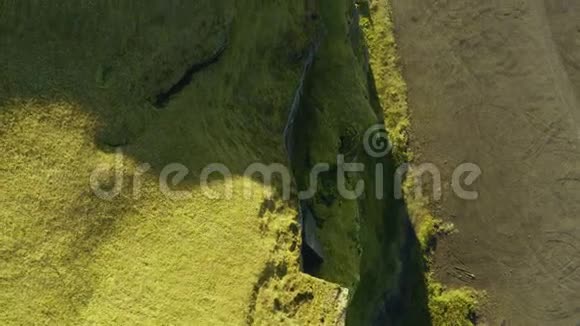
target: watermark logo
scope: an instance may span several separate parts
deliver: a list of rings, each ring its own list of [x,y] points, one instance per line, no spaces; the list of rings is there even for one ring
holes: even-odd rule
[[[389,138],[386,130],[383,124],[377,124],[372,126],[365,132],[363,141],[363,145],[366,153],[372,157],[377,158],[386,157],[393,148],[392,143]]]
[[[403,199],[404,193],[405,178],[413,178],[411,194],[417,197],[425,197],[424,185],[428,183],[431,187],[429,193],[434,201],[439,201],[443,194],[443,180],[441,170],[433,163],[423,163],[419,164],[403,163],[391,172],[384,170],[387,157],[393,146],[383,125],[377,124],[367,129],[363,136],[362,145],[366,154],[376,160],[373,166],[368,166],[360,162],[349,162],[344,155],[338,154],[334,163],[323,162],[314,164],[308,173],[308,188],[296,192],[300,200],[312,199],[318,194],[321,175],[334,171],[333,182],[337,195],[347,200],[355,200],[361,198],[368,187],[374,185],[373,193],[376,199],[385,199],[384,189],[393,189],[392,194],[395,199]],[[209,199],[232,199],[236,192],[246,199],[252,197],[254,188],[250,180],[259,179],[266,189],[271,189],[275,182],[280,196],[287,201],[292,195],[292,176],[290,170],[286,165],[278,163],[268,164],[256,162],[249,165],[242,174],[244,183],[241,193],[234,191],[234,174],[224,163],[210,163],[202,169],[199,178],[199,188],[204,196]],[[129,178],[125,175],[124,152],[118,147],[112,163],[100,165],[91,173],[89,183],[94,194],[99,198],[110,201],[120,195],[123,190],[123,183],[131,181],[133,198],[140,198],[142,185],[142,176],[151,169],[151,164],[143,163],[136,167]],[[160,192],[167,198],[174,201],[189,200],[193,198],[192,192],[187,190],[177,190],[190,173],[189,168],[181,163],[166,164],[160,171],[158,182]],[[449,184],[452,191],[458,198],[469,201],[479,199],[479,193],[472,188],[483,172],[477,164],[467,162],[457,166],[451,174]],[[213,176],[223,180],[223,191],[218,191],[210,186],[210,180]],[[371,168],[374,179],[369,180],[359,176]],[[385,186],[392,182],[392,188]],[[427,178],[430,182],[422,182]]]

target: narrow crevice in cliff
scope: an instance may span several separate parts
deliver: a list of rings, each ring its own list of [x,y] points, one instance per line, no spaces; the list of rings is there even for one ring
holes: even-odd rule
[[[179,80],[167,90],[160,93],[155,96],[154,105],[156,108],[160,109],[166,106],[173,96],[177,95],[179,93],[191,83],[195,74],[218,62],[225,51],[228,45],[227,39],[216,48],[210,56],[199,62],[197,62],[190,66]]]

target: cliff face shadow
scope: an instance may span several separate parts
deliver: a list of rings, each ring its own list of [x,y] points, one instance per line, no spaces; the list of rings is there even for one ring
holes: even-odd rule
[[[373,325],[431,325],[431,318],[428,307],[428,294],[427,285],[425,277],[426,272],[423,252],[416,236],[415,231],[411,224],[405,208],[401,208],[400,213],[400,217],[402,221],[401,229],[402,243],[399,254],[399,258],[402,267],[400,271],[399,282],[398,287],[391,291],[385,293],[383,304],[378,309]]]
[[[362,274],[361,282],[353,299],[353,304],[348,316],[350,325],[431,325],[431,318],[428,307],[428,293],[425,275],[426,269],[424,254],[409,217],[404,199],[396,199],[394,192],[395,161],[391,154],[384,158],[375,159],[369,158],[375,165],[377,160],[383,164],[385,169],[384,192],[384,200],[377,201],[373,191],[375,184],[371,185],[368,189],[369,196],[364,198],[365,206],[371,208],[381,220],[373,220],[368,218],[362,222],[369,224],[363,226],[363,234],[372,240],[364,242],[361,270]]]
[[[391,150],[384,157],[374,158],[363,154],[362,161],[369,166],[383,165],[382,195],[383,199],[377,201],[377,176],[370,170],[365,178],[371,182],[366,191],[366,195],[360,204],[370,209],[375,219],[367,218],[363,227],[363,234],[371,240],[364,244],[361,266],[362,281],[354,297],[348,317],[349,325],[432,325],[431,317],[428,306],[429,295],[426,277],[427,267],[423,250],[413,227],[404,198],[398,199],[394,187],[402,187],[396,177],[399,166]],[[381,106],[376,87],[373,70],[369,65],[367,73],[367,81],[369,101],[380,124],[384,121],[384,110]],[[365,251],[371,253],[365,255]]]

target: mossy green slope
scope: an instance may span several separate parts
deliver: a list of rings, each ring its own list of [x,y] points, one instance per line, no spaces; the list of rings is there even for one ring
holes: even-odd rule
[[[365,96],[366,82],[348,38],[348,27],[349,1],[320,1],[321,17],[325,27],[325,36],[307,84],[305,106],[299,122],[304,131],[299,135],[298,148],[295,159],[297,167],[296,174],[299,178],[299,188],[306,189],[309,184],[309,172],[315,164],[324,163],[329,165],[330,171],[323,173],[320,177],[317,196],[311,201],[321,227],[319,234],[325,251],[326,261],[321,267],[319,276],[353,289],[357,286],[359,280],[360,256],[360,226],[359,205],[356,199],[348,200],[339,195],[337,185],[338,156],[343,155],[348,159],[352,159],[352,152],[360,149],[360,133],[377,120]]]
[[[303,1],[247,1],[243,3],[210,0],[169,2],[157,1],[95,2],[62,1],[56,4],[41,1],[3,2],[0,23],[1,62],[0,101],[0,206],[0,324],[187,324],[214,325],[233,324],[318,323],[322,317],[328,325],[337,323],[341,317],[337,302],[342,289],[335,285],[300,274],[295,204],[277,199],[275,190],[241,174],[251,161],[286,163],[282,143],[282,132],[302,63],[299,55],[309,43],[310,33]],[[197,182],[202,167],[215,161],[229,166],[234,176],[234,195],[232,200],[211,200],[204,196]],[[228,46],[219,62],[196,74],[191,83],[162,110],[155,110],[151,99],[177,81],[188,66],[211,53],[227,37]],[[185,201],[171,201],[159,191],[159,173],[167,163],[181,163],[189,169],[189,175],[176,187],[192,195]],[[97,198],[89,189],[89,176],[94,169],[103,164],[110,166],[97,176],[103,184],[112,183],[119,150],[122,154],[123,189],[120,195],[110,202]],[[141,177],[139,196],[135,195],[135,178],[142,162],[152,165]],[[251,182],[255,195],[245,199],[239,192],[245,182]],[[275,208],[259,214],[265,198],[273,198]],[[212,186],[221,191],[223,184],[218,179]],[[274,309],[274,301],[281,306],[289,309]],[[280,283],[289,284],[283,293]]]

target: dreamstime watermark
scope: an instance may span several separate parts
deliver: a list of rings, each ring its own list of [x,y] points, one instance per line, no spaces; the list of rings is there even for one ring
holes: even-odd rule
[[[384,199],[386,189],[391,189],[395,199],[402,199],[404,195],[405,178],[411,176],[416,179],[410,183],[415,196],[424,196],[424,178],[429,177],[432,199],[436,201],[440,200],[443,192],[441,171],[434,163],[413,164],[407,163],[402,164],[395,169],[392,176],[385,175],[386,158],[393,148],[392,144],[383,125],[375,125],[367,129],[363,137],[364,152],[376,162],[370,167],[360,162],[348,162],[344,154],[337,155],[336,161],[331,163],[317,163],[310,169],[308,177],[308,188],[295,192],[300,200],[314,199],[318,192],[318,188],[322,173],[327,177],[329,173],[335,173],[333,181],[337,195],[348,200],[355,200],[361,198],[370,185],[374,188],[372,192],[377,199]],[[125,175],[124,155],[122,149],[118,148],[115,154],[114,163],[100,165],[90,175],[90,187],[96,196],[105,200],[112,200],[121,194],[125,182],[132,184],[131,195],[135,198],[141,197],[141,192],[143,175],[152,168],[148,162],[135,167],[129,182]],[[292,196],[293,180],[289,167],[279,163],[267,164],[257,162],[248,165],[242,174],[243,186],[241,194],[245,199],[251,198],[254,189],[252,180],[258,179],[268,189],[276,188],[283,199],[288,199]],[[210,163],[199,172],[199,189],[207,199],[232,199],[236,193],[233,172],[223,163]],[[192,191],[177,189],[186,179],[191,172],[188,167],[180,163],[172,163],[163,167],[158,175],[159,191],[167,198],[173,200],[189,200],[193,198]],[[459,198],[465,200],[476,200],[479,196],[478,191],[466,189],[474,184],[483,172],[475,163],[462,163],[453,170],[449,184],[454,194]],[[219,191],[210,185],[212,178],[219,177],[223,182],[223,190]],[[374,180],[366,180],[361,176],[369,168],[373,170]],[[392,188],[387,183],[392,182]]]

